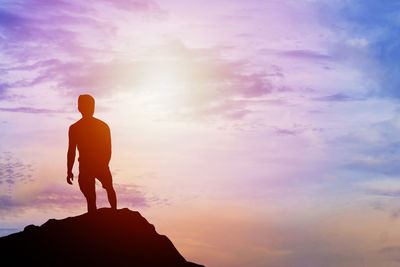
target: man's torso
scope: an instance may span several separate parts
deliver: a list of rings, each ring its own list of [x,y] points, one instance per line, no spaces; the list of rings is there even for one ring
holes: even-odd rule
[[[95,166],[99,166],[97,167],[108,165],[111,155],[111,142],[110,131],[108,125],[102,121],[96,118],[92,117],[90,118],[83,118],[75,123],[70,127],[70,136],[76,144],[79,152],[79,162],[80,166],[88,166],[86,167]]]

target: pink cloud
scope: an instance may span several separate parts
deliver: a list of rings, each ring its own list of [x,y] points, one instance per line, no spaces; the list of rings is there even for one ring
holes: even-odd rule
[[[55,209],[72,210],[81,207],[86,207],[86,200],[80,191],[76,188],[68,190],[64,187],[54,186],[45,189],[35,194],[27,199],[18,199],[9,195],[0,195],[0,214],[3,215],[17,214],[29,210],[48,210]],[[155,197],[147,198],[138,186],[123,184],[116,184],[114,185],[118,198],[119,207],[145,207],[149,205],[149,203],[156,203],[161,204],[165,203],[165,200],[162,201]],[[97,191],[97,200],[98,206],[109,206],[105,192]]]

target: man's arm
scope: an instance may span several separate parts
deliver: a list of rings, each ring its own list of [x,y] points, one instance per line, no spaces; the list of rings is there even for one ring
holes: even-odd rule
[[[106,156],[107,164],[109,164],[111,157],[112,152],[111,137],[110,129],[107,125],[107,129],[106,144]]]
[[[75,159],[76,151],[76,143],[75,138],[72,131],[71,126],[69,129],[69,143],[67,157],[67,182],[68,184],[72,184],[71,180],[73,180],[73,175],[72,171]]]

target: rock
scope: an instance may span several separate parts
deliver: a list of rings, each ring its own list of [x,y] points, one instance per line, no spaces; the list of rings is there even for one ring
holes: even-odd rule
[[[24,231],[0,238],[0,247],[2,254],[2,263],[10,263],[4,266],[115,266],[138,266],[143,267],[150,266],[193,267],[202,265],[187,262],[166,236],[157,233],[154,226],[141,216],[139,212],[126,209],[115,210],[104,208],[99,210],[94,214],[85,214],[60,220],[51,219],[39,227],[32,225],[25,227]]]

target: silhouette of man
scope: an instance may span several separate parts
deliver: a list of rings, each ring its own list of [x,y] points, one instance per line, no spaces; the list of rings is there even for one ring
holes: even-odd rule
[[[91,213],[96,211],[95,177],[99,180],[106,191],[111,208],[116,209],[117,203],[116,194],[112,182],[112,176],[108,166],[111,156],[111,142],[110,129],[106,123],[94,117],[95,101],[93,97],[89,95],[80,95],[78,99],[78,109],[82,115],[82,118],[70,126],[69,131],[69,144],[67,158],[67,183],[72,185],[73,175],[72,170],[75,159],[76,147],[78,148],[79,154],[79,174],[78,181],[80,189],[86,198],[87,204],[88,212]]]

